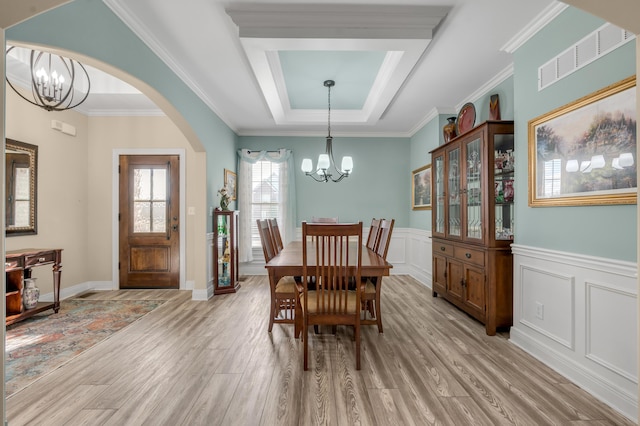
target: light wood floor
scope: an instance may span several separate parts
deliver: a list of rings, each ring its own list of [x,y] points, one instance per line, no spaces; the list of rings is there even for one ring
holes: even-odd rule
[[[167,303],[8,399],[7,410],[9,425],[308,425],[323,424],[346,425],[503,425],[623,425],[632,423],[508,342],[505,335],[487,337],[483,327],[407,276],[385,277],[383,296],[384,334],[379,334],[375,326],[364,327],[362,338],[362,371],[355,371],[353,330],[339,326],[335,336],[327,330],[310,338],[310,372],[302,370],[302,342],[293,338],[293,326],[276,324],[272,334],[267,333],[269,292],[267,277],[248,277],[237,294],[214,297],[210,302],[191,302],[191,291],[121,291],[98,293],[87,296],[96,299],[167,299]]]

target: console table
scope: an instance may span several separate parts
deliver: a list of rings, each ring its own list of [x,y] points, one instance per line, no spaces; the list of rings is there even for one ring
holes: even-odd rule
[[[13,250],[6,252],[5,272],[6,278],[6,325],[12,324],[46,310],[53,309],[56,314],[59,310],[60,304],[59,300],[60,290],[61,262],[61,255],[62,249],[39,249],[32,248],[28,249]],[[38,302],[36,307],[28,310],[24,308],[22,298],[22,292],[24,284],[24,279],[31,278],[32,268],[52,264],[53,274],[53,284],[54,302]]]

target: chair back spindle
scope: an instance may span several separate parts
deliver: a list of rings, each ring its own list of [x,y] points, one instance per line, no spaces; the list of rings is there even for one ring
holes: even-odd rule
[[[278,224],[276,218],[267,219],[270,231],[275,252],[277,255],[283,248],[283,244],[281,235]]]
[[[265,259],[265,263],[268,263],[276,254],[268,222],[266,219],[257,219],[257,225]]]
[[[376,251],[379,239],[380,224],[383,219],[377,219],[373,218],[370,227],[367,242],[366,244],[369,249]]]
[[[386,259],[388,251],[395,219],[387,220],[389,219],[382,219],[380,225],[379,238],[378,245],[376,250],[377,254]]]

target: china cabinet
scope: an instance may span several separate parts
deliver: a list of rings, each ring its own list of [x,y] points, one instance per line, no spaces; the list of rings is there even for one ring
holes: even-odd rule
[[[487,121],[432,151],[432,233],[433,239],[432,254],[433,296],[440,295],[484,324],[488,335],[494,335],[498,329],[512,326],[513,273],[512,258],[510,246],[513,240],[514,230],[514,141],[512,121]]]
[[[213,245],[213,272],[214,294],[220,294],[235,293],[240,286],[238,276],[239,272],[238,263],[238,235],[239,211],[228,211],[215,209],[213,216],[213,230],[214,234]]]

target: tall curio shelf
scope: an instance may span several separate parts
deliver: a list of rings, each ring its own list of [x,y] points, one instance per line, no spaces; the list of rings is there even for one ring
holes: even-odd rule
[[[213,219],[213,230],[214,234],[213,245],[213,271],[214,295],[222,294],[235,293],[240,287],[239,281],[238,254],[238,235],[239,211],[232,211],[214,210]]]
[[[432,228],[433,296],[440,295],[484,324],[488,335],[495,335],[497,328],[507,328],[512,325],[513,281],[513,263],[510,245],[513,241],[514,229],[514,148],[513,121],[487,121],[432,151]]]

